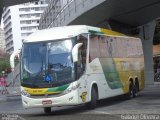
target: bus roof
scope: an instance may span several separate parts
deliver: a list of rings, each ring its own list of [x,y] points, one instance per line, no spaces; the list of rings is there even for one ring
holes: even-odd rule
[[[24,42],[32,42],[47,41],[52,40],[65,39],[77,36],[78,35],[83,33],[87,33],[104,34],[110,36],[124,36],[128,37],[125,35],[120,33],[105,29],[101,28],[88,26],[84,25],[74,25],[70,26],[66,26],[50,28],[49,29],[39,30],[33,33],[24,39]]]

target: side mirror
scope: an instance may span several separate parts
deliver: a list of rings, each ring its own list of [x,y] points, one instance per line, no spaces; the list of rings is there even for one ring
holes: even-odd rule
[[[15,51],[11,54],[10,59],[10,64],[12,71],[14,71],[15,65],[15,57],[16,55],[19,59],[19,55],[21,51],[22,50],[19,50]]]
[[[77,62],[78,60],[78,49],[84,44],[82,43],[78,43],[73,47],[72,52],[73,62]]]

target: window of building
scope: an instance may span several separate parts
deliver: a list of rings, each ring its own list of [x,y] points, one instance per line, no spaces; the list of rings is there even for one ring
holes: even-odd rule
[[[29,14],[20,14],[20,18],[30,18],[32,16]]]
[[[21,27],[21,30],[37,30],[38,28],[38,26],[30,26],[26,27]]]
[[[37,7],[36,6],[35,11],[39,11],[40,9],[41,8]]]
[[[38,5],[38,2],[36,0],[35,5]]]
[[[25,8],[19,8],[19,11],[25,11]]]
[[[30,20],[24,20],[19,22],[21,23],[19,24],[31,24],[33,22]]]
[[[24,37],[30,35],[32,33],[21,33],[21,36]]]

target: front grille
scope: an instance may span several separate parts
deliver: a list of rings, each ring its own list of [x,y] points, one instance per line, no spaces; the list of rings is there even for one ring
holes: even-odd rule
[[[64,95],[64,93],[59,93],[57,94],[50,94],[36,95],[30,95],[30,98],[38,99],[47,98],[51,98],[58,97]]]

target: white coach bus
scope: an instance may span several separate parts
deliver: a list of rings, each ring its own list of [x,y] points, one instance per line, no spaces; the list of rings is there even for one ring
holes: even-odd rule
[[[95,108],[97,100],[111,97],[119,95],[126,94],[128,98],[136,97],[138,92],[144,88],[144,61],[141,40],[138,38],[130,37],[110,30],[94,27],[82,25],[76,25],[74,26],[68,26],[51,28],[51,29],[40,30],[28,36],[23,42],[21,53],[21,71],[20,75],[21,79],[21,91],[22,101],[24,108],[39,107],[44,108],[44,112],[48,113],[51,112],[51,107],[58,106],[62,106],[84,104],[84,103],[91,109]]]

